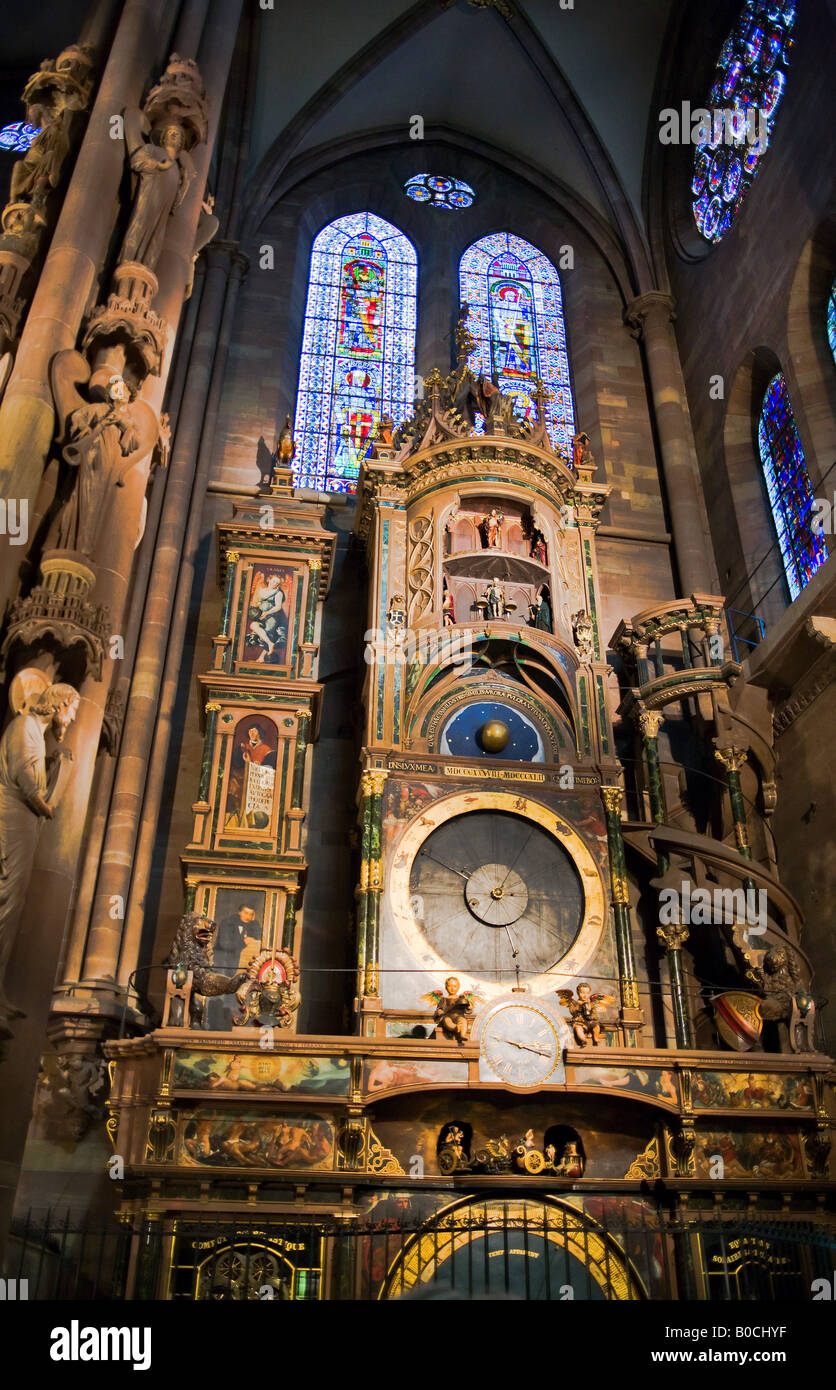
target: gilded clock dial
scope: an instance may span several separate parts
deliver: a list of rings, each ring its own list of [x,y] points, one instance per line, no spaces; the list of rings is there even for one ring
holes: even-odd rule
[[[410,886],[413,908],[423,935],[440,957],[452,968],[492,982],[512,982],[516,964],[526,976],[550,969],[566,954],[580,930],[585,900],[580,878],[572,860],[560,843],[537,823],[503,811],[489,809],[455,817],[429,834],[413,861]]]
[[[532,1005],[509,1003],[498,1008],[489,1016],[484,1025],[481,1038],[481,1053],[490,1070],[505,1084],[522,1087],[543,1084],[554,1071],[560,1059],[560,1043],[552,1022],[544,1012]]]

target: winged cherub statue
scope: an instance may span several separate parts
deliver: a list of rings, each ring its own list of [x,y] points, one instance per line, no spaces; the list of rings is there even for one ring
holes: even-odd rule
[[[457,977],[450,976],[444,981],[444,990],[436,990],[424,995],[421,999],[434,1004],[434,1019],[438,1036],[461,1044],[467,1040],[476,1002],[479,998],[475,991],[460,992],[460,983]]]
[[[601,1023],[598,1017],[598,1006],[615,1003],[613,996],[592,993],[592,987],[584,981],[577,986],[577,999],[571,989],[561,989],[556,991],[561,1005],[569,1010],[574,1037],[579,1047],[585,1047],[591,1042],[593,1046],[598,1046],[601,1039]]]

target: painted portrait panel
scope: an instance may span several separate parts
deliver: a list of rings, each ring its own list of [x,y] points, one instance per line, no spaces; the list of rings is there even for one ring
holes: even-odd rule
[[[279,735],[274,721],[263,714],[247,714],[237,722],[231,738],[231,755],[228,762],[227,789],[223,818],[224,830],[269,833],[272,819],[275,791]]]
[[[238,660],[243,664],[287,668],[291,658],[292,626],[294,618],[298,572],[288,566],[256,561],[248,578]]]
[[[594,1067],[574,1066],[573,1080],[575,1084],[587,1086],[592,1085],[634,1092],[659,1098],[677,1106],[679,1102],[674,1075],[672,1071],[664,1069],[658,1070],[610,1067]]]
[[[408,1059],[382,1059],[366,1060],[364,1064],[364,1088],[370,1092],[437,1083],[442,1084],[466,1083],[468,1078],[468,1065],[466,1061],[443,1060],[412,1061]]]
[[[328,1169],[334,1165],[334,1129],[330,1121],[317,1115],[291,1113],[285,1116],[270,1115],[262,1111],[247,1111],[231,1114],[227,1111],[199,1108],[184,1127],[181,1140],[179,1161],[186,1164],[219,1168],[249,1167],[275,1169],[289,1168]]]

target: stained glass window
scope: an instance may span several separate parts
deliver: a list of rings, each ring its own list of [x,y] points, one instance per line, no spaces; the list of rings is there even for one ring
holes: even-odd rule
[[[692,186],[694,215],[698,229],[708,242],[719,242],[731,226],[750,187],[759,171],[771,139],[777,109],[785,90],[797,0],[748,0],[720,53],[708,104],[712,120],[698,131]]]
[[[17,121],[0,128],[0,148],[16,153],[25,153],[40,132],[40,128],[23,121]]]
[[[830,349],[835,361],[836,361],[836,278],[832,283],[828,300],[827,315],[827,332]]]
[[[823,536],[816,533],[813,527],[813,492],[784,376],[778,372],[770,382],[762,402],[758,431],[759,451],[791,598],[796,598],[828,556],[827,546]]]
[[[465,182],[442,176],[419,174],[409,179],[404,186],[407,196],[416,201],[429,204],[434,207],[449,210],[462,209],[470,206],[473,202],[475,195],[473,188]]]
[[[501,389],[516,397],[518,419],[536,420],[535,381],[538,376],[546,387],[545,424],[554,448],[567,457],[571,457],[571,439],[574,432],[574,415],[559,275],[549,259],[534,246],[511,233],[497,233],[484,237],[466,250],[460,264],[460,299],[470,307],[468,326],[477,343],[469,363],[476,374],[495,376]]]
[[[355,492],[361,461],[369,455],[376,427],[383,415],[390,415],[397,426],[413,412],[416,315],[417,255],[410,241],[396,228],[376,215],[364,212],[338,218],[319,233],[312,248],[294,430],[297,449],[294,465],[297,485],[332,492]]]

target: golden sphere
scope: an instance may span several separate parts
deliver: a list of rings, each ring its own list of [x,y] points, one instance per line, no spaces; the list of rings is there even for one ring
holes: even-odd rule
[[[498,719],[492,719],[487,721],[478,729],[477,736],[480,745],[486,752],[497,753],[503,751],[508,745],[510,738],[510,730],[506,723]]]

